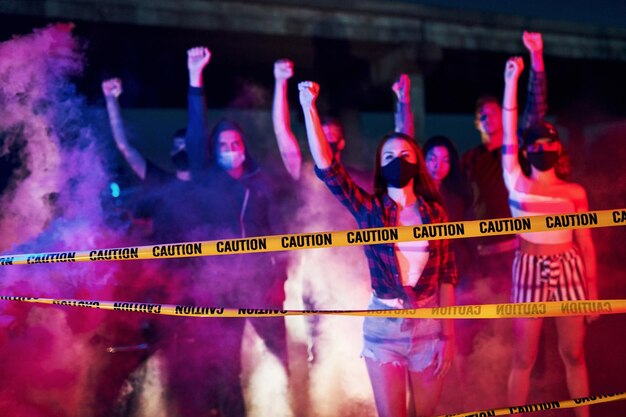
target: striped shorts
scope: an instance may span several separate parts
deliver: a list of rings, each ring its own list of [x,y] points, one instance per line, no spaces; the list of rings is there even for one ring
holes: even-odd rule
[[[568,251],[560,254],[545,256],[536,256],[517,250],[513,263],[513,278],[511,299],[512,303],[531,302],[562,301],[575,301],[587,299],[583,264],[577,249],[573,248]]]

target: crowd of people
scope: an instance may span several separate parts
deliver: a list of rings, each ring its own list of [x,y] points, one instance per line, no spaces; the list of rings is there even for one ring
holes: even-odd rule
[[[237,121],[229,118],[208,122],[202,75],[212,56],[207,47],[193,47],[187,51],[188,87],[188,124],[172,135],[170,157],[175,172],[169,172],[152,163],[128,138],[119,102],[123,89],[122,80],[114,78],[101,83],[114,142],[140,184],[133,198],[126,202],[130,216],[127,245],[138,245],[198,240],[235,239],[276,234],[361,228],[407,226],[455,221],[588,211],[585,188],[568,181],[568,158],[556,128],[546,120],[547,92],[541,33],[524,33],[522,40],[530,55],[530,72],[525,110],[518,120],[517,82],[524,66],[522,57],[512,57],[505,64],[503,101],[489,95],[477,99],[474,124],[483,142],[460,156],[453,139],[440,135],[425,140],[415,137],[409,77],[402,73],[391,87],[396,100],[395,125],[378,143],[371,172],[344,165],[342,153],[352,145],[340,119],[318,113],[316,102],[325,89],[311,80],[297,84],[311,161],[307,160],[293,131],[288,96],[289,81],[294,75],[294,62],[284,58],[274,64],[275,84],[272,119],[279,158],[266,167],[252,156],[246,134]],[[467,239],[420,241],[282,253],[258,253],[169,261],[179,265],[179,273],[168,275],[171,286],[145,292],[146,301],[160,290],[171,302],[237,308],[284,309],[287,279],[297,282],[302,305],[305,309],[397,309],[505,302],[564,301],[598,299],[595,252],[589,229]],[[288,345],[288,325],[283,317],[266,318],[187,320],[137,320],[135,329],[117,326],[114,317],[107,323],[109,344],[120,352],[130,348],[137,354],[108,359],[97,377],[108,382],[97,390],[102,393],[93,405],[94,415],[109,415],[130,372],[156,350],[141,342],[158,347],[168,368],[166,385],[176,414],[243,417],[247,414],[242,382],[242,346],[246,322],[252,327],[289,378],[294,379]],[[515,344],[508,382],[508,405],[525,404],[530,391],[531,373],[537,357],[543,319],[515,319],[511,328],[499,322],[367,317],[362,320],[361,353],[373,394],[376,412],[381,417],[432,416],[437,408],[448,372],[454,369],[462,394],[470,385],[468,360],[480,335],[501,332]],[[584,350],[585,325],[597,316],[556,318],[560,354],[565,366],[567,386],[572,399],[589,395],[589,387]],[[308,359],[312,367],[324,355],[320,329],[338,325],[340,319],[315,315],[306,319]],[[354,343],[347,332],[335,335],[333,343]],[[576,417],[589,417],[587,406],[575,410]],[[142,335],[139,339],[128,338],[131,332]]]

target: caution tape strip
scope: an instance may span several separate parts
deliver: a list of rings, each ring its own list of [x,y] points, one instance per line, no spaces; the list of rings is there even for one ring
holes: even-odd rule
[[[40,264],[145,259],[179,258],[282,251],[349,246],[357,246],[426,240],[452,239],[564,230],[618,226],[626,225],[626,209],[581,212],[568,214],[533,216],[500,219],[453,222],[412,226],[387,227],[303,234],[290,234],[219,240],[190,242],[131,247],[25,254],[6,255],[0,258],[0,266],[27,264]]]
[[[559,317],[604,314],[619,314],[626,313],[626,299],[581,301],[553,302],[515,303],[472,305],[460,305],[444,307],[408,309],[380,310],[295,310],[226,308],[204,306],[130,302],[63,299],[11,296],[0,296],[0,300],[17,301],[42,304],[91,308],[107,310],[134,312],[173,316],[204,317],[257,317],[319,315],[332,315],[407,318],[460,319],[538,318],[543,317]]]
[[[512,415],[516,414],[550,410],[581,407],[596,404],[624,400],[626,399],[626,393],[620,393],[592,396],[560,401],[555,401],[495,409],[476,411],[457,414],[449,414],[438,417],[484,417],[493,416]]]

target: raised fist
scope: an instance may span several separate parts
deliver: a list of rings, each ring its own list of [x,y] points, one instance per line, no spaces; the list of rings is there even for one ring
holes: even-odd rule
[[[523,70],[524,66],[523,59],[518,56],[516,57],[511,57],[507,62],[505,67],[505,71],[504,75],[505,81],[516,81]]]
[[[102,90],[105,97],[111,97],[118,98],[123,92],[121,79],[117,78],[105,80],[102,83]]]
[[[277,81],[283,80],[287,80],[292,77],[294,73],[293,70],[293,62],[288,59],[277,60],[274,64],[274,76]]]
[[[189,71],[197,71],[201,72],[204,68],[209,62],[211,57],[211,54],[208,48],[204,47],[192,47],[187,52],[187,66]]]
[[[300,103],[303,108],[307,108],[313,105],[319,94],[320,87],[317,83],[310,81],[306,81],[298,83],[299,95]]]
[[[525,46],[529,52],[541,52],[543,49],[543,42],[541,33],[535,32],[530,32],[524,31],[522,38]]]
[[[399,77],[397,81],[392,85],[392,89],[396,96],[399,102],[406,103],[410,102],[410,79],[408,75],[403,73]]]

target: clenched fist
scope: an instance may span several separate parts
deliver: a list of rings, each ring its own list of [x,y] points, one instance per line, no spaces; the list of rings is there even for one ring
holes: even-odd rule
[[[299,95],[300,103],[303,108],[310,108],[315,102],[319,94],[320,87],[317,83],[310,81],[306,81],[298,83]]]
[[[410,79],[408,75],[403,73],[396,82],[392,85],[392,89],[396,96],[399,102],[406,103],[410,102]]]
[[[204,68],[209,62],[211,57],[211,54],[208,48],[204,47],[192,47],[187,52],[187,66],[189,71],[201,72]]]
[[[531,32],[524,31],[522,38],[525,46],[529,52],[541,52],[543,49],[543,42],[541,33]]]
[[[522,58],[518,56],[514,57],[510,57],[505,66],[505,71],[504,75],[505,81],[514,81],[516,82],[522,71],[524,67],[524,63]]]
[[[117,78],[112,78],[114,79],[109,79],[102,82],[102,90],[105,97],[111,97],[118,98],[123,92],[121,79]]]
[[[294,73],[293,68],[293,62],[288,59],[282,59],[274,62],[274,76],[277,81],[287,80],[292,77]]]

